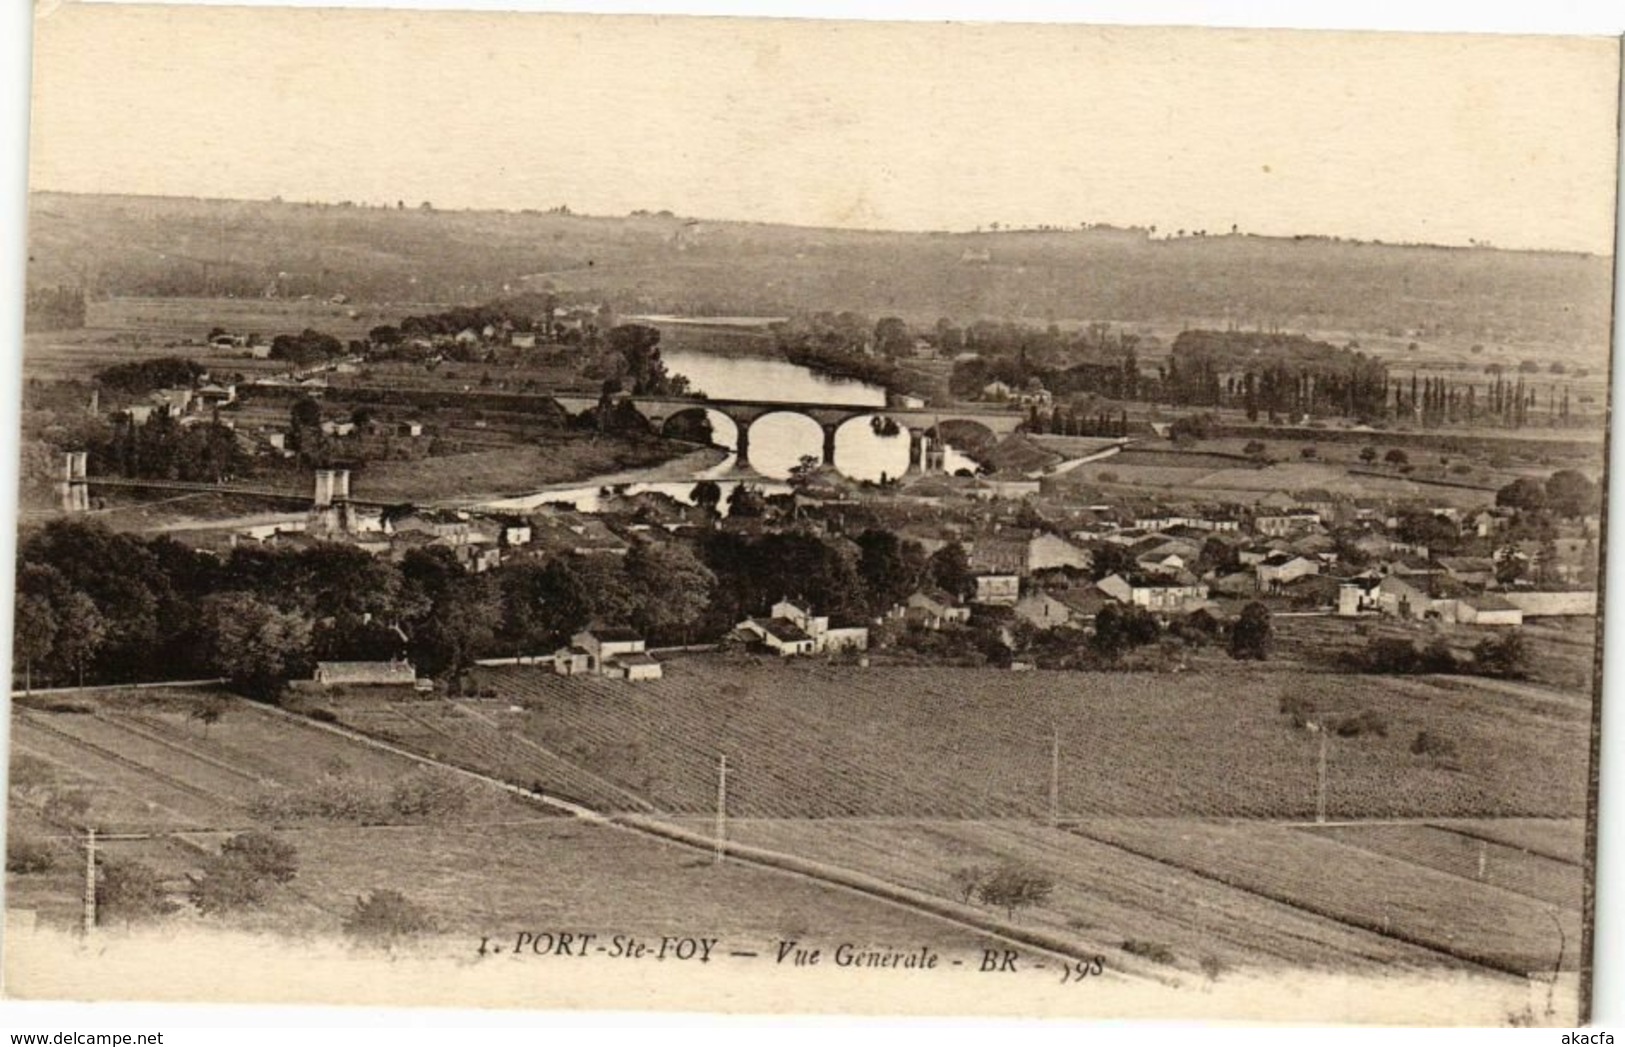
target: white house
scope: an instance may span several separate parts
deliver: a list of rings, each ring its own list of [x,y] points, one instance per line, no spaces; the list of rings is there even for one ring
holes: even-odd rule
[[[735,627],[738,632],[760,642],[784,656],[814,654],[828,651],[853,650],[863,651],[868,648],[868,629],[864,627],[831,627],[827,616],[815,616],[811,610],[788,600],[782,600],[771,607],[769,616],[747,619]]]
[[[1069,624],[1073,619],[1073,611],[1067,604],[1044,592],[1040,591],[1021,598],[1014,607],[1014,614],[1038,628],[1046,630]]]
[[[1253,522],[1254,531],[1260,535],[1279,536],[1286,535],[1298,530],[1318,527],[1321,522],[1319,514],[1310,509],[1296,509],[1281,513],[1260,514],[1254,517]]]
[[[1494,594],[1483,594],[1456,599],[1456,619],[1459,623],[1489,626],[1517,626],[1523,623],[1523,610],[1505,598]]]
[[[999,574],[982,574],[975,577],[975,589],[972,599],[973,603],[1001,606],[1014,606],[1020,598],[1020,578],[1018,574],[1001,573]]]
[[[662,675],[661,665],[647,653],[643,637],[630,628],[596,627],[572,635],[571,645],[555,653],[554,668],[559,675],[594,675],[631,680],[659,679]]]
[[[945,625],[969,623],[971,609],[955,597],[940,592],[923,590],[914,593],[907,599],[905,615],[911,621],[918,622],[932,629],[939,629]]]
[[[1427,592],[1397,575],[1388,575],[1380,581],[1373,591],[1378,610],[1387,615],[1402,618],[1422,618],[1433,609],[1434,600]]]
[[[1206,584],[1178,578],[1129,580],[1118,574],[1113,574],[1097,583],[1097,589],[1121,603],[1142,607],[1155,611],[1180,611],[1190,605],[1206,601],[1210,592]]]
[[[410,662],[402,660],[385,661],[318,661],[313,677],[314,682],[325,688],[338,686],[353,687],[404,687],[422,689],[414,668]]]
[[[1093,563],[1093,554],[1056,535],[1045,532],[1034,536],[1028,543],[1026,560],[1028,571],[1035,571],[1069,567],[1086,571]]]
[[[1320,573],[1320,565],[1318,561],[1304,556],[1281,552],[1277,552],[1270,555],[1256,565],[1257,580],[1259,590],[1266,592],[1299,578]]]

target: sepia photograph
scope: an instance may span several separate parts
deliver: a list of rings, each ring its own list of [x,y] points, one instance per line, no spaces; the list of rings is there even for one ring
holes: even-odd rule
[[[1609,429],[1621,85],[1619,36],[64,2],[34,6],[17,407],[5,451],[16,471],[6,756],[3,994],[8,1000],[876,1016],[1178,1020],[1333,1026],[1579,1027],[1593,1020]]]

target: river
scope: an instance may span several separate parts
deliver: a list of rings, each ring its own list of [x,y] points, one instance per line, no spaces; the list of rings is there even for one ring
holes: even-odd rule
[[[857,380],[826,376],[778,357],[715,354],[693,349],[673,349],[661,353],[668,373],[688,378],[691,390],[719,399],[872,407],[876,414],[853,419],[836,431],[835,469],[852,479],[875,481],[903,475],[909,466],[910,442],[907,429],[889,436],[876,432],[871,420],[885,413],[886,389]],[[707,410],[715,444],[723,454],[721,461],[695,469],[683,480],[673,480],[669,466],[596,477],[582,483],[552,487],[527,496],[486,503],[492,509],[524,510],[543,504],[570,504],[585,512],[597,511],[603,488],[612,486],[631,495],[653,490],[689,502],[694,483],[703,478],[716,480],[726,496],[741,482],[750,482],[770,494],[789,490],[783,482],[804,455],[822,459],[823,431],[816,421],[793,411],[764,415],[750,425],[749,471],[738,469],[733,450],[737,445],[737,426],[727,415]],[[976,462],[950,448],[945,450],[947,470],[974,469]]]

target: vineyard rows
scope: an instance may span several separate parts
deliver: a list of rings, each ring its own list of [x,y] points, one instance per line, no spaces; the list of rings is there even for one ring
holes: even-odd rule
[[[1228,825],[1191,821],[1172,827],[1158,819],[1084,822],[1070,830],[1086,838],[1111,845],[1334,920],[1436,950],[1444,955],[1517,975],[1552,970],[1563,940],[1579,942],[1579,912],[1570,908],[1560,911],[1561,936],[1550,904],[1488,883],[1479,883],[1410,861],[1349,847],[1298,829],[1267,825]],[[1570,970],[1578,957],[1571,947],[1563,960]]]
[[[1582,819],[1507,819],[1440,820],[1438,827],[1472,838],[1479,838],[1511,848],[1578,867],[1585,862],[1585,825]]]
[[[1470,880],[1495,886],[1576,911],[1580,908],[1583,872],[1576,866],[1507,845],[1427,825],[1407,824],[1381,824],[1331,827],[1312,831],[1345,845],[1421,865]]]
[[[962,895],[951,879],[956,868],[994,868],[1011,859],[1047,872],[1057,883],[1052,896],[1022,919],[1078,940],[1081,946],[1111,951],[1130,939],[1167,945],[1177,966],[1194,970],[1207,958],[1228,966],[1337,964],[1341,969],[1436,965],[1439,957],[1425,950],[1296,910],[1243,891],[1229,890],[1159,862],[1128,855],[1121,850],[1033,824],[1020,822],[808,820],[744,820],[733,823],[729,836],[741,842],[785,850],[868,873],[911,888],[959,901]]]
[[[526,712],[497,714],[503,725],[671,813],[700,813],[714,806],[718,755],[728,756],[730,810],[744,817],[1034,817],[1048,812],[1052,729],[1060,736],[1060,809],[1075,817],[1312,817],[1316,802],[1316,741],[1279,712],[1283,697],[1310,695],[1326,717],[1374,710],[1386,723],[1386,734],[1332,740],[1326,798],[1332,817],[1565,817],[1584,812],[1585,783],[1562,756],[1583,742],[1584,724],[1488,693],[1446,691],[1394,694],[1386,680],[1280,670],[1220,685],[1201,674],[1012,673],[987,670],[868,668],[740,662],[700,657],[668,661],[664,680],[632,684],[589,677],[560,677],[532,666],[479,669],[477,682]],[[1454,766],[1411,754],[1410,741],[1423,729],[1455,740],[1461,756]]]
[[[70,770],[92,783],[93,811],[101,818],[115,820],[119,828],[205,826],[219,823],[229,808],[135,761],[85,741],[72,734],[54,729],[56,723],[67,717],[51,717],[48,723],[33,715],[13,715],[11,743],[15,752],[28,753],[46,759],[57,767]]]
[[[426,703],[345,711],[345,720],[353,727],[435,759],[497,777],[522,786],[605,810],[631,809],[646,810],[647,806],[624,792],[515,737],[510,736],[456,706]]]

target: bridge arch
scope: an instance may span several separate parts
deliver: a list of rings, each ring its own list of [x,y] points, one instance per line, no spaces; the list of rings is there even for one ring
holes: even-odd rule
[[[945,443],[954,449],[974,457],[982,458],[998,441],[1000,437],[991,427],[974,418],[945,418],[925,430],[925,435],[938,445]]]
[[[740,425],[726,413],[701,405],[679,409],[666,416],[659,426],[660,436],[690,439],[698,439],[703,428],[699,423],[703,421],[709,430],[706,440],[712,445],[734,452],[738,446]]]
[[[765,412],[749,422],[742,432],[740,443],[742,464],[746,461],[762,475],[779,479],[787,478],[803,457],[809,455],[821,462],[825,460],[826,430],[815,418],[791,408]]]
[[[877,410],[873,413],[856,415],[835,425],[833,436],[833,465],[842,474],[853,479],[876,482],[884,478],[896,479],[909,471],[914,453],[912,445],[915,438],[906,425]]]

